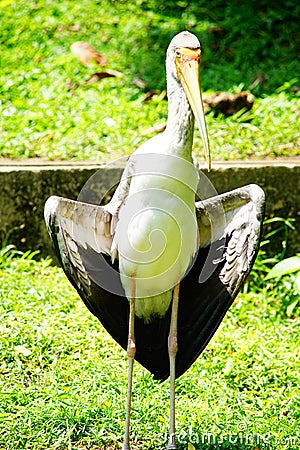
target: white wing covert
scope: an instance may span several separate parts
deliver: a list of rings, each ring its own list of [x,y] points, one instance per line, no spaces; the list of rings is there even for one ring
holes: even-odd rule
[[[262,219],[264,212],[264,193],[260,187],[256,185],[249,185],[209,199],[196,203],[197,216],[199,228],[200,240],[200,247],[205,247],[216,241],[225,239],[225,243],[222,257],[216,263],[223,261],[223,266],[219,274],[220,279],[233,296],[250,271],[255,259],[260,239],[262,226]]]

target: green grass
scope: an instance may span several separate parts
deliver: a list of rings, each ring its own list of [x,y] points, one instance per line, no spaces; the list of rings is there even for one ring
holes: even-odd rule
[[[35,261],[30,254],[11,256],[11,251],[2,254],[0,261],[0,343],[1,347],[0,396],[0,450],[25,450],[120,449],[124,430],[127,368],[126,353],[109,337],[100,324],[87,310],[67,281],[61,269],[51,266],[47,260]],[[197,362],[176,382],[179,450],[186,449],[189,440],[199,450],[217,449],[246,450],[262,449],[295,450],[299,448],[300,415],[299,364],[299,311],[290,317],[285,314],[285,304],[289,289],[273,290],[267,284],[257,293],[241,294],[226,316],[219,330]],[[168,426],[168,382],[161,384],[152,380],[152,376],[136,363],[134,378],[132,425],[133,449],[161,449]]]
[[[204,47],[201,75],[202,85],[204,92],[221,91],[237,92],[243,89],[251,90],[256,98],[253,111],[228,118],[221,116],[215,119],[210,112],[207,119],[214,159],[241,159],[257,157],[297,156],[300,148],[299,119],[300,110],[299,85],[299,3],[292,0],[283,5],[270,5],[267,1],[229,2],[214,0],[208,4],[203,1],[157,2],[157,0],[129,2],[83,0],[79,2],[51,0],[44,2],[37,0],[22,1],[0,0],[2,22],[1,37],[1,66],[0,83],[2,126],[0,138],[0,153],[1,157],[86,160],[107,162],[131,152],[150,135],[140,135],[151,126],[165,121],[167,110],[167,102],[158,97],[144,104],[145,91],[133,84],[134,76],[140,77],[146,84],[145,90],[156,88],[165,89],[164,57],[166,47],[174,34],[186,28],[198,35]],[[70,45],[77,40],[87,41],[108,57],[109,67],[124,73],[123,79],[107,79],[87,87],[82,85],[95,69],[82,67],[69,51]],[[195,143],[196,154],[202,158],[198,136]],[[73,84],[78,85],[74,91],[68,88]]]

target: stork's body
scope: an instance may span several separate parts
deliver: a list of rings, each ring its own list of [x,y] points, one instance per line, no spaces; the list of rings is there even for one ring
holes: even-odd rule
[[[198,247],[198,228],[195,211],[195,194],[198,183],[198,174],[193,164],[179,158],[161,153],[157,155],[143,153],[136,155],[132,159],[135,163],[135,172],[131,179],[129,194],[126,203],[120,213],[115,236],[115,244],[118,252],[119,266],[122,283],[128,298],[130,298],[131,286],[131,279],[135,279],[136,315],[147,321],[151,320],[152,315],[164,316],[171,301],[173,287],[184,275]],[[180,169],[184,169],[188,176],[184,182]],[[163,164],[153,166],[158,155]]]
[[[135,344],[134,321],[135,315],[148,323],[155,316],[162,317],[166,315],[173,295],[173,300],[168,347],[170,363],[171,402],[170,407],[170,440],[168,448],[176,448],[175,439],[175,361],[177,350],[177,324],[179,285],[197,251],[198,245],[198,228],[195,210],[195,196],[198,184],[198,173],[192,161],[192,152],[194,125],[194,116],[198,119],[206,153],[209,149],[199,82],[200,43],[194,35],[183,31],[172,40],[167,52],[166,68],[167,76],[167,90],[169,101],[168,120],[166,130],[160,135],[145,143],[132,155],[128,164],[129,170],[125,172],[117,192],[112,200],[112,204],[126,193],[126,199],[120,211],[113,242],[113,253],[118,254],[121,281],[130,304],[129,330],[127,351],[129,359],[127,413],[124,450],[129,450],[129,430],[133,363],[135,354]]]
[[[208,144],[199,84],[200,43],[194,35],[183,31],[173,39],[168,49],[166,62],[168,105],[168,118],[166,130],[161,134],[151,139],[141,146],[131,157],[129,162],[130,172],[125,172],[119,188],[121,192],[129,184],[128,195],[120,213],[113,244],[118,254],[121,279],[127,298],[131,297],[133,277],[135,281],[135,314],[149,322],[151,315],[163,316],[169,307],[173,288],[184,275],[198,247],[198,228],[195,211],[195,195],[198,184],[198,172],[192,161],[192,151],[194,127],[194,114],[198,118],[207,153]],[[114,196],[119,199],[120,191]],[[186,96],[189,91],[190,102]]]
[[[175,286],[177,286],[177,298],[173,300],[174,317],[173,336],[170,331],[169,355],[172,360],[171,383],[173,393],[174,389],[175,371],[177,309],[179,284],[198,248],[198,228],[195,211],[195,194],[198,183],[198,173],[193,164],[185,159],[164,152],[163,144],[168,142],[163,135],[155,140],[160,151],[157,156],[147,152],[147,145],[132,156],[130,163],[134,168],[130,180],[130,186],[127,199],[120,213],[113,244],[118,254],[120,276],[126,295],[130,302],[129,337],[127,350],[129,358],[127,417],[124,450],[129,448],[129,423],[133,362],[135,354],[134,321],[135,315],[148,324],[155,316],[161,317],[165,316],[169,308]],[[174,400],[171,409],[172,435],[172,445],[168,448],[174,448]],[[191,158],[191,146],[187,156]],[[156,165],[158,156],[161,164]]]
[[[169,105],[167,126],[164,132],[146,142],[130,157],[119,185],[110,203],[102,207],[55,197],[50,198],[45,207],[46,222],[60,261],[68,277],[88,307],[100,320],[110,333],[127,351],[129,359],[128,388],[124,450],[130,450],[129,433],[133,360],[137,359],[159,379],[164,380],[170,375],[170,437],[167,449],[176,449],[175,436],[175,378],[188,369],[208,343],[239,290],[254,261],[259,241],[265,196],[258,186],[249,186],[195,204],[195,197],[199,180],[198,171],[193,163],[192,153],[194,122],[196,117],[209,166],[210,157],[199,82],[200,43],[195,36],[185,31],[174,37],[167,51],[167,86]],[[114,261],[118,261],[118,271],[114,272]],[[111,257],[110,261],[103,257],[104,252]]]

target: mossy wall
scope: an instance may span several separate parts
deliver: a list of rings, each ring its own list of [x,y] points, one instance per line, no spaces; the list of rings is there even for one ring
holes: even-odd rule
[[[93,189],[98,192],[92,202],[104,197],[106,202],[109,198],[107,191],[115,186],[122,174],[122,167],[98,168],[94,166],[36,166],[32,167],[20,166],[1,166],[0,171],[0,184],[1,188],[0,205],[0,238],[2,242],[6,239],[20,250],[39,250],[43,256],[49,255],[53,256],[53,249],[44,224],[43,213],[44,205],[47,198],[52,195],[57,195],[77,199],[87,181],[93,185]],[[289,164],[281,165],[275,164],[242,165],[229,163],[223,165],[219,164],[208,174],[204,171],[216,189],[220,193],[251,183],[255,183],[261,186],[266,194],[266,217],[274,216],[295,218],[296,231],[289,233],[288,254],[294,254],[300,251],[299,239],[300,219],[300,164]],[[280,238],[274,238],[273,249],[275,253],[281,246]],[[95,182],[90,178],[97,173]]]

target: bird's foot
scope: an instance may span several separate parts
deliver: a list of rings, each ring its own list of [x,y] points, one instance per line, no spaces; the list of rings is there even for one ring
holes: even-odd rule
[[[174,440],[170,441],[172,442],[168,441],[170,442],[167,444],[166,450],[178,450],[178,448]]]
[[[131,450],[130,444],[125,444],[124,442],[122,449],[123,450]]]
[[[122,450],[131,450],[130,442],[129,439],[125,438],[125,440],[123,442]]]

